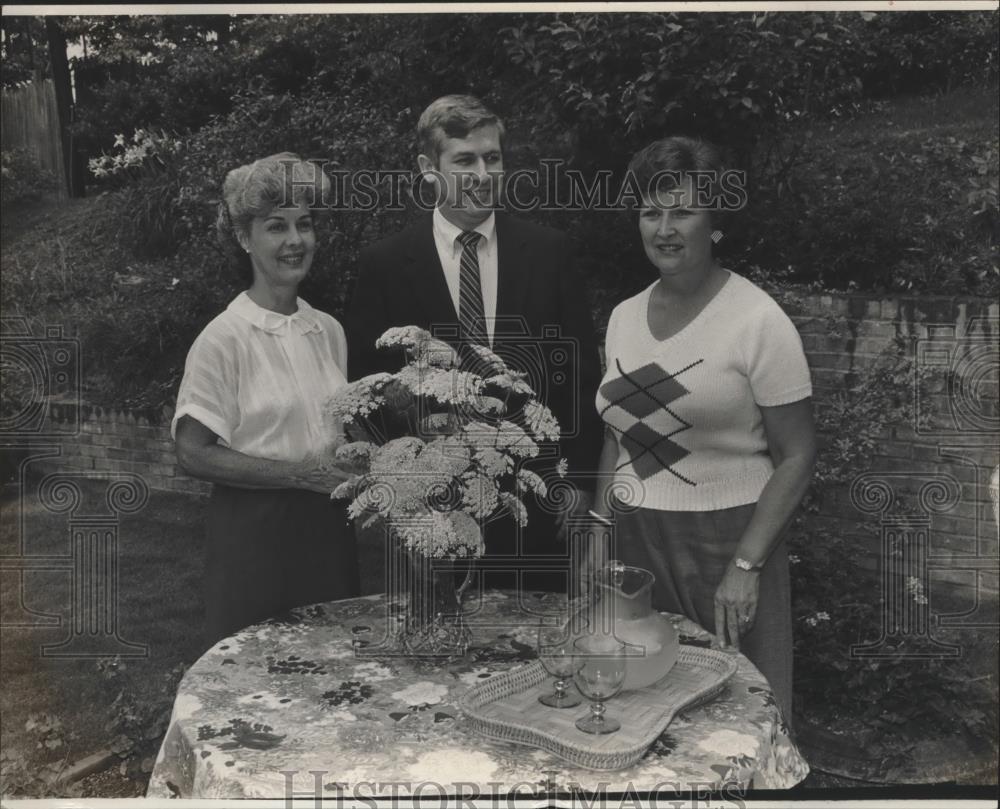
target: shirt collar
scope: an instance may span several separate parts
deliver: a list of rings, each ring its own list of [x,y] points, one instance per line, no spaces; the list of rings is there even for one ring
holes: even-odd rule
[[[297,311],[290,315],[284,315],[261,307],[252,300],[247,292],[243,292],[230,303],[229,309],[256,327],[268,332],[278,334],[288,334],[293,327],[299,334],[306,334],[312,331],[322,331],[316,310],[302,299],[297,297]]]
[[[461,244],[455,241],[462,234],[463,230],[447,220],[441,212],[439,208],[435,208],[433,215],[433,226],[435,235],[439,240],[441,244],[449,246],[453,255],[461,249]],[[491,213],[489,217],[473,229],[484,237],[481,243],[484,247],[490,246],[496,232],[496,220],[495,213]]]

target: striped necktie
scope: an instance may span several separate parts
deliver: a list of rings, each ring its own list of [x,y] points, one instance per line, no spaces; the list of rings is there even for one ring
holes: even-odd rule
[[[486,330],[484,305],[482,295],[477,246],[482,234],[475,231],[464,231],[457,238],[463,248],[460,260],[459,314],[459,322],[463,339],[469,342],[488,346],[488,338]]]

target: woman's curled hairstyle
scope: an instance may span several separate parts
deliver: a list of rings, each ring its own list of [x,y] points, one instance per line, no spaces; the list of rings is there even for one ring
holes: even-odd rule
[[[253,281],[253,270],[249,256],[239,238],[248,236],[253,218],[265,216],[276,207],[306,203],[311,210],[321,210],[330,188],[330,182],[320,166],[304,160],[296,154],[282,151],[229,171],[223,183],[222,200],[219,204],[216,226],[219,242],[227,258],[248,287]]]
[[[685,178],[705,177],[708,182],[698,184],[707,197],[714,227],[722,227],[723,214],[729,209],[723,202],[724,198],[742,199],[742,183],[736,184],[735,176],[731,177],[732,183],[726,183],[727,172],[719,151],[712,143],[698,138],[675,136],[654,141],[633,156],[628,166],[628,172],[644,201],[657,193],[669,193]]]

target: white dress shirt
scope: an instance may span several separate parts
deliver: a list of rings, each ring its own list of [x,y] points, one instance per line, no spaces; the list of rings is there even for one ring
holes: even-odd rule
[[[497,303],[498,269],[498,256],[495,221],[495,213],[473,230],[483,235],[477,245],[480,279],[488,339],[491,347],[493,343]],[[444,217],[437,207],[433,214],[433,230],[436,247],[457,317],[459,311],[460,289],[460,263],[463,247],[456,239],[463,231]]]
[[[328,445],[343,426],[323,415],[326,403],[338,388],[346,384],[347,346],[344,330],[336,319],[297,299],[297,312],[286,316],[258,306],[245,292],[236,297],[227,309],[206,326],[189,350],[170,431],[175,435],[178,419],[187,414],[218,435],[223,445],[257,458],[298,461]]]

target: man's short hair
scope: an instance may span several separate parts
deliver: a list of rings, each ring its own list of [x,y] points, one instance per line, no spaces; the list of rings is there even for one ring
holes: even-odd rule
[[[505,132],[505,128],[501,119],[478,99],[469,95],[447,95],[437,99],[428,106],[421,115],[417,126],[417,132],[419,152],[431,158],[436,164],[443,148],[443,143],[446,138],[465,138],[473,131],[484,126],[493,125],[497,127],[502,142]]]

